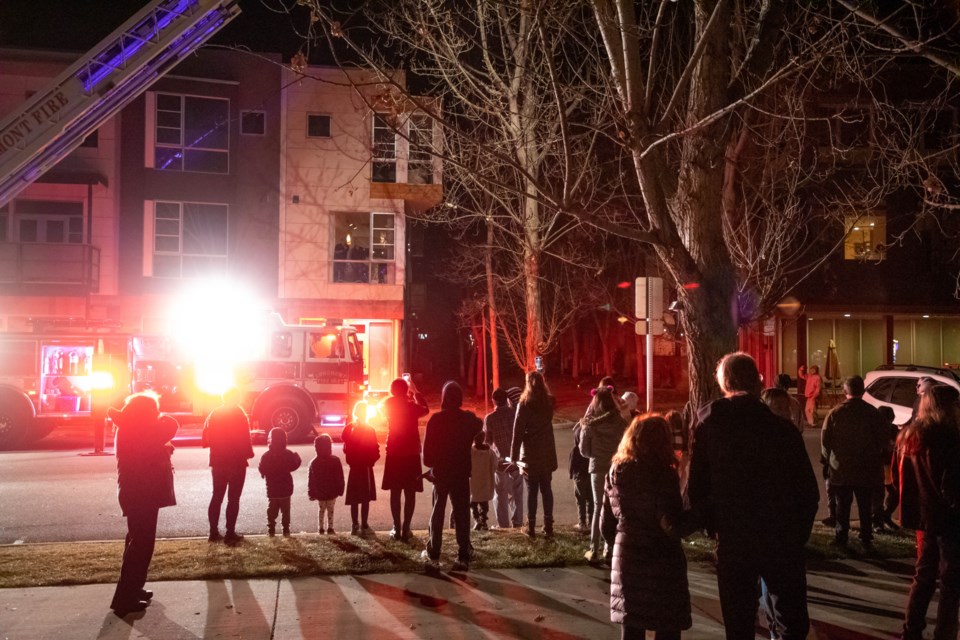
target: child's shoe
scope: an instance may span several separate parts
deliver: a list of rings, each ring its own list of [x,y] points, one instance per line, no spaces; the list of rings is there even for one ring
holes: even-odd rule
[[[290,537],[291,533],[289,527],[284,527],[282,533],[284,537]]]
[[[355,536],[359,536],[360,534],[360,528],[359,524],[355,523],[353,523],[351,527],[351,535]]]
[[[335,530],[331,527],[327,529],[326,532],[329,535],[335,535]]]
[[[268,536],[271,537],[275,537],[276,533],[276,531],[275,526],[268,526]]]

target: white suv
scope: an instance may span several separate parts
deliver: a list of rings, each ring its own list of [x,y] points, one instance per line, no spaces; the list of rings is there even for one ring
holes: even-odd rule
[[[892,408],[895,415],[894,422],[901,426],[910,420],[917,393],[916,387],[919,379],[923,377],[930,377],[940,384],[948,385],[960,390],[960,378],[955,371],[948,369],[914,365],[884,365],[866,374],[864,401],[876,407],[887,406]]]

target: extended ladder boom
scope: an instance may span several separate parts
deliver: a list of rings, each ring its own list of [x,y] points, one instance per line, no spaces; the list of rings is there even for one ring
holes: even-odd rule
[[[78,146],[83,139],[157,80],[184,56],[197,48],[241,12],[235,0],[154,0],[54,80],[46,89],[31,96],[17,111],[0,121],[0,206],[4,205]]]

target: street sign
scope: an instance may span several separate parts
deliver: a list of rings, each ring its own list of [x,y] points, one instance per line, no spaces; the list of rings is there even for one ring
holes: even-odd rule
[[[635,316],[642,320],[646,319],[661,320],[664,312],[663,299],[663,279],[656,277],[638,277],[635,281]]]
[[[664,334],[665,326],[663,320],[654,319],[650,320],[640,320],[636,322],[635,329],[637,335],[654,335],[656,336]]]

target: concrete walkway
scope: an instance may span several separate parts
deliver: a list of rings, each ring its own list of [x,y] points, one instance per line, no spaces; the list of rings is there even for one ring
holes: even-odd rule
[[[256,640],[354,638],[367,640],[413,638],[523,638],[612,640],[619,637],[619,627],[609,622],[609,575],[599,570],[580,567],[567,569],[478,570],[463,574],[394,574],[287,579],[165,582],[147,584],[157,593],[147,612],[119,619],[107,608],[114,585],[0,590],[0,640],[149,638],[155,640],[214,638]],[[897,637],[912,567],[905,563],[834,562],[814,566],[808,571],[810,607],[814,627],[810,638],[845,640]],[[723,637],[715,577],[707,564],[690,567],[689,577],[694,613],[694,627],[683,635],[687,639],[715,639]]]

